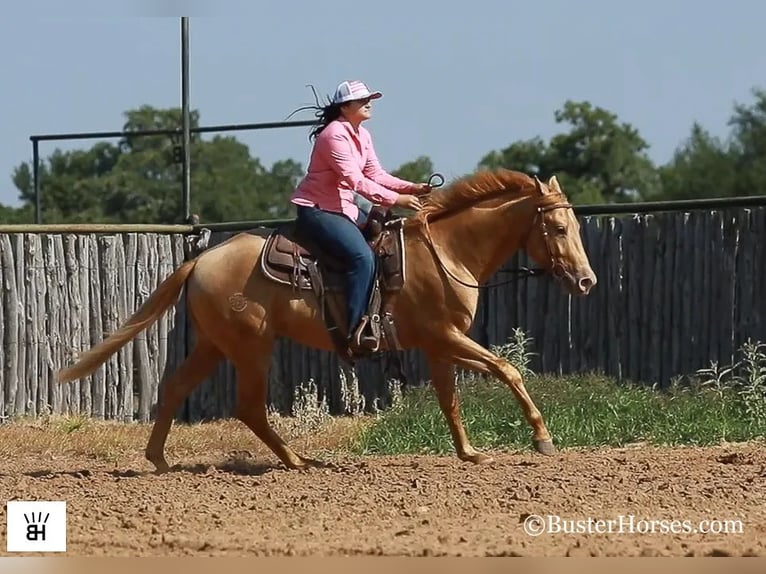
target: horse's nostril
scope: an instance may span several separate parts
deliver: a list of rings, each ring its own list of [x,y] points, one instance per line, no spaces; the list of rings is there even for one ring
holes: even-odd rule
[[[585,276],[580,279],[578,283],[579,286],[582,291],[586,291],[591,288],[593,287],[594,283],[593,279],[589,276]]]

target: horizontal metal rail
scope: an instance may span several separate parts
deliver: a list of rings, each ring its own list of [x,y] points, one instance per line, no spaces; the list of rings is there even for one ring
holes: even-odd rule
[[[213,232],[244,231],[262,227],[275,227],[291,221],[289,218],[185,224],[133,224],[66,223],[56,224],[8,224],[0,225],[0,233],[180,233],[185,234],[198,233],[205,229]],[[761,207],[766,206],[766,196],[746,196],[748,197],[715,198],[667,201],[581,205],[574,208],[577,215],[628,215],[663,212],[680,212],[705,209],[710,210]]]
[[[40,141],[72,140],[77,139],[99,139],[123,137],[172,136],[181,139],[185,138],[183,128],[176,129],[157,129],[143,130],[84,132],[80,132],[49,134],[36,134],[29,136],[32,143],[33,163],[33,174],[35,205],[35,222],[42,225],[42,201],[41,184],[39,175],[40,165]],[[275,129],[289,127],[305,127],[317,125],[317,120],[305,120],[302,121],[264,122],[259,123],[227,124],[189,128],[189,133],[205,133],[230,131]],[[190,201],[186,185],[183,193],[184,217]],[[184,155],[188,158],[188,146],[181,145]],[[188,183],[187,174],[184,174],[184,181]]]
[[[704,209],[717,210],[741,207],[741,208],[766,206],[766,196],[742,196],[738,197],[707,198],[683,200],[671,200],[648,202],[597,204],[575,206],[575,212],[580,215],[639,214],[661,212],[686,211]]]
[[[67,133],[31,135],[29,139],[33,142],[78,139],[96,139],[122,137],[142,137],[155,135],[160,136],[182,136],[182,129],[176,129],[154,130],[112,131]],[[249,123],[243,124],[229,124],[191,128],[189,133],[203,133],[231,131],[274,129],[288,127],[309,127],[317,124],[316,120],[307,120],[305,121]]]
[[[0,224],[0,233],[37,233],[46,234],[69,233],[150,233],[189,234],[194,232],[194,226],[181,224],[109,224],[87,223],[63,223],[59,224]]]
[[[638,214],[662,212],[679,212],[704,209],[716,210],[734,208],[761,207],[766,205],[766,196],[747,196],[749,197],[712,198],[689,200],[605,204],[595,204],[575,206],[574,210],[577,215],[599,215]],[[240,221],[209,223],[200,223],[193,226],[196,232],[202,229],[207,229],[214,232],[223,231],[239,231],[252,229],[258,227],[274,227],[291,221],[291,219],[266,219],[262,220]]]

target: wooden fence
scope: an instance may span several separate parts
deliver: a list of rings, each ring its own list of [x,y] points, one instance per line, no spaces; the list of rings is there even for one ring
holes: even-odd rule
[[[584,242],[599,283],[588,298],[571,298],[551,279],[533,277],[483,291],[472,335],[485,346],[506,344],[514,327],[521,327],[533,341],[533,369],[539,372],[568,373],[595,370],[623,379],[665,384],[675,375],[691,373],[715,360],[728,365],[746,339],[766,340],[765,310],[766,300],[766,208],[757,208],[646,215],[580,217]],[[0,415],[4,418],[45,413],[82,413],[97,418],[146,421],[152,418],[159,380],[183,361],[190,338],[182,301],[113,357],[91,377],[62,386],[52,381],[56,370],[122,323],[184,259],[186,237],[179,233],[17,233],[0,235],[0,282],[3,291],[0,312]],[[288,410],[296,387],[312,378],[334,414],[348,409],[349,397],[360,391],[368,405],[377,399],[387,406],[387,357],[362,363],[355,373],[344,371],[331,353],[307,349],[288,341],[280,341],[275,352],[270,384],[270,404],[281,410]],[[187,421],[233,415],[236,376],[228,361],[187,400],[180,417]],[[408,376],[417,382],[427,381],[429,374],[419,351],[403,353]],[[508,262],[505,269],[531,264],[523,254]],[[214,232],[211,245],[232,234]]]

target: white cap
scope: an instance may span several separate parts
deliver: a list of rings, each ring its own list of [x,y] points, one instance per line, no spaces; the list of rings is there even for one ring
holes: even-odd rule
[[[338,85],[332,100],[332,104],[340,104],[350,101],[368,98],[375,99],[382,97],[382,93],[378,91],[371,92],[367,86],[362,81],[344,81]]]

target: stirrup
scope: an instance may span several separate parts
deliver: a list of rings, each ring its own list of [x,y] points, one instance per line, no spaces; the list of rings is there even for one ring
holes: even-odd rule
[[[371,334],[366,334],[365,330],[369,324],[370,320],[369,315],[364,315],[356,329],[351,334],[349,338],[349,345],[356,350],[370,352],[377,352],[379,348],[380,342],[378,338]]]

